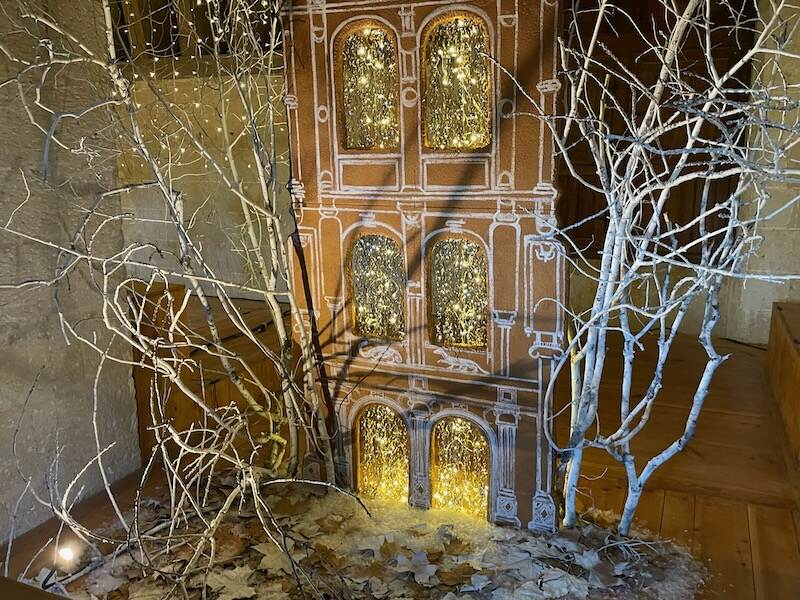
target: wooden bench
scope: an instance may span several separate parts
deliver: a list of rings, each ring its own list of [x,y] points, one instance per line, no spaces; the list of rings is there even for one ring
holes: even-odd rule
[[[767,375],[772,392],[778,402],[796,466],[800,461],[800,303],[773,303],[767,358]]]

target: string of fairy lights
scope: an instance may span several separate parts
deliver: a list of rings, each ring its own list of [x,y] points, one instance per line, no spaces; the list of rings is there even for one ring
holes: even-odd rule
[[[485,348],[487,341],[488,280],[486,256],[480,246],[475,242],[461,238],[447,238],[439,241],[433,246],[429,263],[430,267],[430,311],[432,335],[434,343],[448,347]]]
[[[405,335],[405,282],[403,258],[398,245],[388,237],[380,235],[366,235],[359,238],[354,244],[351,255],[351,271],[354,314],[354,329],[357,334],[371,339],[402,340]]]
[[[369,406],[361,413],[358,423],[358,443],[359,457],[358,490],[360,494],[370,497],[403,502],[407,501],[408,492],[409,447],[407,430],[403,420],[395,411],[384,405],[375,404]]]
[[[278,0],[190,0],[181,4],[170,0],[111,0],[110,4],[116,60],[126,66],[124,73],[133,81],[134,107],[140,111],[150,111],[153,126],[145,128],[144,136],[152,155],[158,160],[168,161],[172,168],[199,169],[192,175],[201,175],[209,169],[211,159],[221,165],[229,162],[225,149],[250,136],[269,115],[279,133],[287,130],[284,112],[272,110],[284,91],[276,88],[268,76],[283,77],[277,70],[284,63]],[[164,126],[162,101],[172,110],[182,112],[198,133],[206,151],[198,151],[181,131]],[[148,168],[140,156],[130,152],[122,154],[120,168],[135,177]],[[243,157],[242,164],[236,167],[249,172],[257,167],[254,161]],[[250,116],[244,111],[238,98],[242,92],[251,108]],[[155,101],[149,90],[150,85],[159,91],[163,100]],[[281,165],[288,164],[288,156],[282,155],[277,158]],[[261,139],[264,147],[270,142],[266,139]]]
[[[488,51],[488,34],[481,18],[460,14],[442,19],[431,27],[424,44],[424,140],[428,148],[442,150],[465,150],[483,148],[490,143],[491,130],[488,63],[485,55]],[[398,102],[397,98],[398,82],[396,49],[388,31],[384,27],[368,21],[345,35],[341,51],[344,145],[345,149],[395,149],[399,146]]]
[[[488,36],[482,21],[464,15],[441,20],[430,29],[425,45],[424,135],[426,147],[444,150],[480,149],[490,143],[489,74],[486,58]],[[369,23],[347,35],[341,51],[344,146],[348,149],[393,149],[399,145],[396,50],[386,30]],[[466,239],[454,238],[437,241],[432,250],[430,260],[432,341],[448,347],[484,348],[487,341],[488,278],[486,257],[479,245]],[[403,299],[405,281],[402,256],[396,243],[386,236],[369,235],[359,238],[353,247],[350,264],[355,332],[369,338],[399,340],[405,337]],[[431,481],[433,507],[485,517],[489,484],[489,451],[487,439],[478,426],[463,418],[451,417],[438,421],[433,430]],[[375,404],[364,410],[359,420],[359,490],[363,495],[402,501],[408,499],[408,433],[404,422],[391,408]]]
[[[489,144],[491,133],[489,85],[489,70],[486,55],[488,51],[488,35],[483,21],[475,16],[462,15],[443,19],[432,27],[423,47],[424,63],[424,139],[427,147],[444,150],[459,150],[483,148]]]
[[[459,417],[447,417],[434,424],[433,436],[431,478],[432,508],[456,511],[480,517],[486,517],[489,486],[489,448],[486,436],[477,425],[467,419]]]
[[[435,243],[431,251],[430,270],[431,329],[433,341],[441,346],[467,348],[484,348],[487,341],[487,264],[485,254],[477,243],[461,238],[446,238]],[[405,336],[405,312],[404,308],[405,282],[403,258],[399,246],[387,236],[370,234],[358,238],[352,248],[350,262],[350,276],[354,325],[355,333],[366,338],[381,340],[402,340]]]
[[[433,436],[431,475],[432,507],[440,510],[455,511],[480,517],[486,515],[489,487],[489,448],[486,436],[477,425],[467,419],[459,417],[447,417],[434,424]],[[401,502],[408,501],[409,438],[405,422],[391,407],[374,403],[363,410],[358,420],[358,491],[362,496]]]
[[[359,27],[345,38],[341,54],[343,73],[342,93],[345,136],[344,146],[349,149],[393,149],[399,146],[398,106],[397,97],[398,82],[396,50],[385,29],[368,23]]]

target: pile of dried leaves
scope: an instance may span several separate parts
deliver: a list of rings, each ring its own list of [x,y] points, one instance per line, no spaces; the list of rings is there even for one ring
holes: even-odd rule
[[[413,510],[401,505],[368,501],[371,517],[353,498],[326,488],[294,484],[280,487],[267,500],[285,536],[285,551],[270,541],[254,516],[242,509],[217,529],[214,568],[187,581],[189,598],[209,600],[324,598],[361,599],[466,599],[515,600],[611,598],[691,599],[701,583],[699,567],[687,553],[668,543],[618,538],[611,530],[588,522],[577,528],[547,538],[451,513]],[[179,544],[167,553],[153,554],[163,574],[145,577],[138,561],[142,559],[139,549],[117,557],[70,585],[71,598],[83,600],[160,600],[167,597],[184,598],[184,593],[169,595],[175,588],[167,575],[187,559]],[[298,588],[297,581],[303,582],[303,593]]]

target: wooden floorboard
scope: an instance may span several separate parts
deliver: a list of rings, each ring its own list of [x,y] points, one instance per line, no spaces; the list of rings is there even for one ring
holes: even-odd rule
[[[745,503],[704,496],[699,496],[696,500],[695,511],[694,534],[692,549],[694,555],[706,565],[710,577],[699,598],[703,599],[750,600],[754,599],[754,582],[750,532],[747,507]]]
[[[691,550],[693,546],[695,519],[695,509],[696,495],[672,491],[665,491],[662,518],[659,532],[662,537],[667,538],[684,547]]]
[[[787,535],[787,532],[794,533],[794,520],[791,510],[760,505],[748,504],[748,519],[750,531],[756,600],[769,600],[781,598],[797,598],[800,587],[800,555],[796,535]]]
[[[659,534],[663,515],[665,496],[664,490],[645,490],[642,494],[637,511],[637,516],[635,524],[636,529],[646,530],[654,534]]]

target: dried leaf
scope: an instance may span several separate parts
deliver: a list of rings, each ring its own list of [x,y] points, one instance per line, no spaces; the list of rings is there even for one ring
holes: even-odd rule
[[[313,522],[302,522],[293,529],[307,539],[320,535],[320,527],[317,523]]]
[[[415,581],[420,584],[427,584],[431,583],[431,578],[436,572],[438,567],[429,563],[428,557],[425,551],[414,552],[411,559],[401,554],[397,556],[397,565],[394,567],[396,571],[406,573],[404,572],[412,573]]]
[[[235,532],[233,527],[224,525],[218,528],[214,535],[217,562],[226,562],[242,554],[246,548],[246,544],[239,533]]]
[[[401,546],[395,542],[388,539],[386,539],[380,548],[379,552],[379,556],[384,559],[387,560],[398,555],[401,549]]]
[[[170,589],[149,579],[145,579],[132,583],[128,587],[127,599],[131,600],[160,600],[167,595]]]
[[[217,573],[210,573],[206,580],[208,587],[215,591],[219,592],[218,600],[238,600],[252,598],[256,596],[256,590],[246,583],[252,574],[252,570],[246,566],[241,566],[234,569],[231,569]]]
[[[429,528],[427,523],[419,523],[405,530],[413,536],[417,537],[425,535],[429,533]]]
[[[626,561],[624,562],[619,562],[614,565],[613,572],[615,576],[622,576],[626,574],[630,567],[630,564]]]
[[[372,562],[365,565],[356,565],[351,569],[352,577],[360,579],[364,581],[373,577],[385,579],[387,570],[384,564],[377,562]]]
[[[462,587],[461,591],[467,592],[468,591],[472,591],[479,592],[490,583],[490,578],[484,575],[478,574],[473,574],[470,579],[470,583]]]
[[[476,571],[472,566],[467,563],[460,563],[448,568],[440,568],[437,574],[437,578],[444,584],[452,586],[460,586],[470,578]]]
[[[252,547],[263,555],[258,567],[259,570],[267,570],[268,572],[277,571],[283,571],[287,573],[292,573],[291,561],[284,551],[271,542],[265,542]],[[287,540],[287,548],[289,545],[289,540]]]
[[[461,555],[470,553],[472,549],[472,545],[470,543],[455,537],[443,543],[443,547],[446,554],[453,555]]]
[[[591,570],[601,563],[598,551],[594,549],[588,549],[586,550],[575,554],[574,559],[576,563],[587,571]]]
[[[371,577],[368,582],[370,592],[374,598],[382,598],[386,597],[389,593],[389,586],[380,579],[375,577]]]
[[[282,582],[274,580],[273,581],[269,581],[257,587],[257,596],[258,600],[287,600],[292,597],[282,588]]]
[[[332,567],[337,570],[341,570],[348,565],[347,557],[339,555],[333,550],[323,544],[316,544],[314,547],[314,551],[309,558],[309,563],[312,565],[322,562]]]
[[[322,532],[329,534],[336,532],[340,529],[344,520],[343,516],[336,514],[330,514],[316,520],[316,522]]]
[[[570,595],[572,597],[582,599],[588,597],[588,586],[585,581],[574,576],[559,569],[551,568],[543,572],[538,582],[540,589],[544,594],[543,598],[559,598]]]

